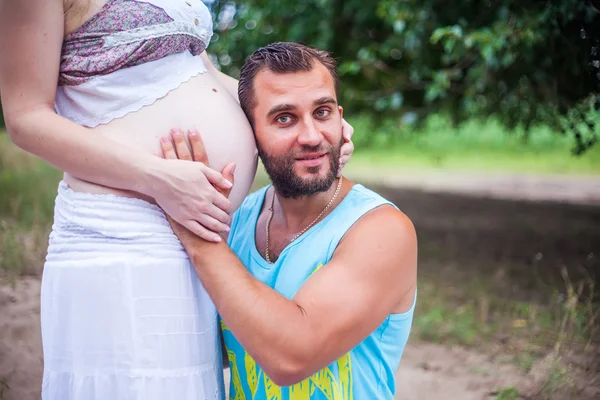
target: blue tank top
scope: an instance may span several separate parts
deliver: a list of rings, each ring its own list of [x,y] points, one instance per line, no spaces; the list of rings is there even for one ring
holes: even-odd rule
[[[414,303],[407,313],[389,315],[379,327],[348,353],[319,372],[299,383],[289,387],[279,387],[272,382],[240,344],[221,319],[231,372],[230,400],[364,400],[369,399],[392,400],[395,392],[395,375],[411,328],[414,310]],[[258,251],[255,242],[256,225],[269,185],[248,196],[233,217],[229,245],[254,277],[291,300],[307,278],[330,260],[339,242],[344,235],[361,216],[378,206],[391,203],[376,193],[360,185],[354,185],[347,195],[331,213],[284,249],[274,264],[267,263]]]

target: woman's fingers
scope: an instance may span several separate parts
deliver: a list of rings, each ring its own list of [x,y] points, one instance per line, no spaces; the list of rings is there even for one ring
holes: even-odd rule
[[[214,208],[214,210],[218,210],[221,212],[217,214],[212,208],[207,213],[211,215],[217,219],[222,222],[227,223],[229,218],[229,213],[232,207],[231,203],[228,198],[221,193],[217,192],[212,197],[212,205]]]
[[[354,145],[351,139],[354,133],[354,129],[346,120],[342,119],[342,134],[344,142],[341,148],[339,162],[339,166],[338,177],[342,176],[342,171],[343,169],[350,159],[354,150]]]
[[[341,146],[340,153],[340,158],[344,160],[345,162],[349,161],[350,158],[354,150],[354,145],[352,141],[345,143]]]
[[[344,119],[342,119],[342,133],[345,143],[350,142],[352,137],[354,133],[354,128]]]
[[[230,232],[229,224],[221,222],[207,214],[203,214],[196,218],[197,222],[201,224],[203,227],[212,232],[220,233],[221,232]]]
[[[340,151],[339,166],[338,176],[339,178],[342,174],[342,170],[348,162],[349,161],[354,150],[354,145],[352,141],[350,141],[343,144]]]
[[[196,221],[190,221],[186,221],[183,225],[189,230],[196,235],[207,241],[214,242],[220,242],[221,238],[218,234],[207,229],[200,224]]]

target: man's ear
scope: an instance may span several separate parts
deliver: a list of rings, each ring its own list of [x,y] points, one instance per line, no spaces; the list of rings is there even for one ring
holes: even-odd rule
[[[343,118],[343,108],[342,106],[338,106],[339,112],[340,114],[340,118]]]

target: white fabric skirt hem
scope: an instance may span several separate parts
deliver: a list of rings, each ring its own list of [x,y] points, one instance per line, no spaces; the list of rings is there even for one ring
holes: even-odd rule
[[[221,354],[216,309],[199,281],[181,244],[172,231],[161,209],[156,206],[138,199],[75,193],[61,181],[55,207],[55,219],[42,280],[41,309],[44,368],[42,400],[141,400],[166,399],[189,400],[224,398]]]

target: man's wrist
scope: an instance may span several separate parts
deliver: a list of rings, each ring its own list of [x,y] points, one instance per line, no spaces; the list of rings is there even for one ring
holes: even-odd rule
[[[200,274],[200,270],[204,270],[205,266],[206,255],[202,247],[208,244],[203,239],[199,239],[191,251],[188,251],[188,254],[192,263],[198,274]]]
[[[215,253],[222,245],[226,246],[223,240],[218,243],[207,241],[197,236],[190,233],[193,238],[189,238],[185,241],[189,242],[185,246],[187,249],[188,254],[194,266],[199,267],[204,267],[208,259],[213,258]]]

